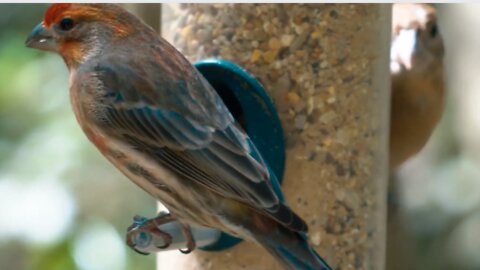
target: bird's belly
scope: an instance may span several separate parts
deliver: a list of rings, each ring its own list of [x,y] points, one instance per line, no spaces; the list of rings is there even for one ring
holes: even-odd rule
[[[197,183],[188,182],[161,164],[153,157],[139,151],[127,142],[108,135],[98,126],[89,124],[81,125],[87,136],[110,162],[134,183],[162,203],[179,222],[193,226],[197,225],[216,228],[233,235],[245,238],[249,238],[249,233],[241,226],[234,224],[241,224],[238,219],[238,214],[245,211],[249,211],[248,207],[232,199],[224,197],[208,188]]]
[[[102,152],[110,162],[111,162],[125,175],[133,182],[163,204],[169,211],[173,215],[181,222],[193,225],[198,225],[218,228],[223,226],[218,216],[223,216],[222,207],[217,207],[224,199],[204,187],[190,183],[187,183],[169,170],[144,154],[134,149],[125,143],[117,141],[113,139],[108,139],[106,147],[107,151]]]
[[[392,109],[390,137],[390,164],[392,168],[396,167],[408,158],[421,150],[427,142],[441,116],[442,105],[437,105],[425,111],[421,111],[410,109],[408,111],[405,107],[402,111],[398,110]]]

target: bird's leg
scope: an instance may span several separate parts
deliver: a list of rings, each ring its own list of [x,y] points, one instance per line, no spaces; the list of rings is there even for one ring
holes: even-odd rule
[[[155,218],[148,220],[150,221],[157,227],[162,225],[165,224],[175,221],[175,219],[171,214],[167,212],[161,211]]]
[[[188,254],[193,251],[196,247],[196,243],[192,233],[191,228],[189,225],[182,225],[182,233],[186,239],[187,241],[187,247],[185,250],[179,249],[180,252],[184,254]]]
[[[161,246],[157,246],[157,248],[162,249],[167,248],[172,242],[172,236],[164,231],[161,231],[158,227],[164,224],[169,223],[175,221],[171,214],[164,212],[160,212],[158,216],[152,219],[148,219],[140,216],[135,216],[133,224],[127,228],[127,245],[129,246],[137,252],[144,255],[148,255],[141,251],[136,248],[136,238],[139,233],[146,232],[151,234],[162,238],[165,244]]]

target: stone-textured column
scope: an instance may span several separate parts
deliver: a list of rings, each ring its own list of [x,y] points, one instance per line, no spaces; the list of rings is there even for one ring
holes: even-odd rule
[[[299,4],[189,4],[185,5],[167,5],[163,7],[162,34],[192,61],[214,57],[230,60],[245,68],[259,79],[273,99],[280,115],[286,138],[287,156],[283,188],[289,205],[308,222],[310,242],[334,269],[376,270],[384,268],[386,180],[388,159],[387,148],[390,80],[389,69],[390,22],[390,5]],[[232,248],[221,252],[196,251],[186,256],[175,251],[159,253],[158,269],[280,269],[263,248],[244,242]]]

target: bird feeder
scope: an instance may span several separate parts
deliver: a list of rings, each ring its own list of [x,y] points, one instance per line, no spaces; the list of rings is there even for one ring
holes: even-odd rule
[[[309,225],[309,238],[313,247],[335,269],[384,269],[386,208],[387,148],[390,77],[389,73],[390,5],[309,4],[169,4],[162,7],[162,35],[194,63],[198,62],[197,67],[218,92],[239,122],[244,126],[279,179],[283,178],[282,188],[287,202]],[[224,245],[229,237],[219,235],[212,241],[205,241],[205,246],[187,256],[176,251],[166,251],[158,253],[158,269],[279,269],[278,265],[264,249],[252,243],[234,240]],[[203,61],[211,58],[228,62]],[[257,86],[254,77],[260,82]]]

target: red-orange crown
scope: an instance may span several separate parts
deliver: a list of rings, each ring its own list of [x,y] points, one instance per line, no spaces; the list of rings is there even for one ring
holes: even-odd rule
[[[48,27],[54,22],[55,22],[58,17],[66,10],[70,8],[71,4],[67,3],[59,3],[57,4],[52,4],[47,10],[45,14],[44,20],[43,22],[46,27]]]

